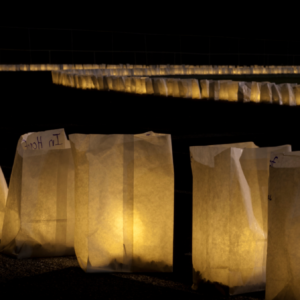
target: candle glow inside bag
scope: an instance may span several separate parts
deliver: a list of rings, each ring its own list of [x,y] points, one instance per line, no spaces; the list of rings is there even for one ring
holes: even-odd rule
[[[149,132],[144,134],[130,135],[113,134],[109,135],[95,135],[73,134],[69,135],[75,166],[75,195],[76,211],[75,234],[75,252],[81,268],[87,272],[120,272],[141,271],[171,272],[173,263],[174,180],[171,140],[171,135]]]
[[[271,151],[290,151],[290,146],[284,146],[264,148],[258,148],[252,143],[241,143],[239,144],[190,147],[193,178],[193,244],[192,249],[193,271],[193,288],[197,289],[198,285],[203,279],[219,283],[228,287],[231,295],[257,291],[265,289],[265,271],[267,236],[267,204],[269,161]]]
[[[299,284],[300,276],[300,252],[299,250],[300,238],[300,151],[295,152],[289,152],[271,155],[270,167],[268,205],[268,236],[266,286],[266,300],[276,299],[280,300],[287,299],[300,299],[300,288]]]
[[[2,234],[2,230],[4,215],[5,208],[7,196],[8,190],[6,181],[2,172],[1,166],[0,168],[0,241],[1,243]]]
[[[5,211],[2,235],[1,252],[17,258],[74,255],[74,219],[75,215],[74,198],[74,168],[70,146],[63,129],[52,130],[25,134],[21,136],[18,143],[13,166]]]

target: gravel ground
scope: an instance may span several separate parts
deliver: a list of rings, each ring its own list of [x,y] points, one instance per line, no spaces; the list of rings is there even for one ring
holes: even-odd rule
[[[212,288],[193,291],[190,285],[184,279],[179,277],[174,273],[114,273],[106,274],[102,273],[86,274],[79,266],[75,256],[50,258],[24,259],[19,260],[0,254],[0,292],[2,296],[13,297],[13,299],[18,297],[36,299],[65,299],[69,297],[80,299],[87,296],[90,299],[152,299],[160,297],[182,299],[234,299],[239,300],[264,299],[264,292],[255,293],[230,297],[220,294],[217,289]]]

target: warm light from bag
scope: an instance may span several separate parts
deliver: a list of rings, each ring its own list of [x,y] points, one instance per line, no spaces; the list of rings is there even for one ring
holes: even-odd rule
[[[171,272],[173,264],[174,177],[171,141],[171,136],[167,134],[148,133],[133,135],[114,134],[110,135],[95,135],[73,134],[69,135],[75,166],[75,193],[76,211],[75,234],[75,250],[78,261],[82,269],[88,272],[142,271]]]
[[[63,129],[59,129],[42,132],[29,133],[21,136],[18,143],[10,181],[5,211],[1,244],[1,252],[18,258],[51,256],[74,255],[74,215],[75,211],[74,204],[74,168],[70,146]]]
[[[299,251],[300,237],[300,151],[295,152],[283,153],[272,155],[270,165],[268,205],[268,236],[266,286],[266,300],[300,299],[300,288],[299,284],[300,276],[299,270],[300,260],[300,251]]]
[[[7,196],[8,190],[6,181],[2,172],[1,166],[0,168],[0,241],[1,243],[2,234],[2,230],[4,215],[5,208]]]
[[[193,178],[193,234],[192,238],[193,288],[197,289],[198,284],[203,280],[208,280],[212,282],[217,282],[229,288],[230,294],[237,294],[256,291],[265,289],[267,230],[268,178],[270,153],[274,151],[291,151],[290,146],[284,146],[265,148],[258,148],[252,143],[195,147],[190,147]]]

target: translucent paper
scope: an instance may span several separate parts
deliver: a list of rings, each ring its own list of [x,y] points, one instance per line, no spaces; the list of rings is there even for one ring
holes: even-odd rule
[[[260,102],[271,103],[272,103],[272,83],[268,82],[261,82],[260,85]]]
[[[251,89],[251,94],[250,101],[252,102],[256,102],[256,103],[260,102],[260,100],[261,86],[259,82],[252,82]]]
[[[18,143],[10,181],[2,233],[1,252],[18,258],[74,255],[74,215],[75,211],[74,204],[74,168],[70,146],[63,129],[56,129],[43,132],[29,133],[21,136]]]
[[[153,78],[152,81],[153,85],[154,95],[161,96],[168,96],[168,92],[166,82],[166,78]]]
[[[281,93],[282,99],[282,104],[284,105],[288,105],[292,106],[296,105],[295,100],[294,92],[293,91],[293,87],[297,85],[296,84],[282,83],[284,84],[279,84],[279,89]]]
[[[300,85],[297,85],[293,87],[293,89],[295,100],[296,105],[300,105]]]
[[[228,286],[231,295],[262,290],[265,290],[267,231],[267,211],[268,179],[270,155],[271,151],[291,151],[290,146],[284,146],[265,148],[258,148],[251,142],[247,143],[196,147],[190,147],[193,178],[193,223],[192,252],[194,289],[197,289],[198,284],[202,279]]]
[[[7,196],[8,190],[7,184],[3,174],[2,171],[1,166],[0,169],[0,242],[2,238],[2,230],[4,215],[5,208]]]
[[[238,89],[238,100],[242,101],[243,102],[250,102],[251,96],[251,91],[252,83],[250,82],[239,82]]]
[[[202,98],[207,99],[214,99],[215,97],[215,85],[217,85],[217,83],[215,84],[216,83],[212,80],[200,80],[200,84],[201,88]]]
[[[228,85],[227,83],[232,81],[230,80],[220,80],[219,83],[220,83],[219,85],[219,89],[218,98],[215,100],[228,100]],[[215,95],[216,97],[216,92]]]
[[[300,192],[300,152],[273,154],[270,163],[268,215],[268,243],[266,297],[267,300],[276,299],[300,299],[300,253],[299,249],[300,241],[300,204],[299,200]]]
[[[186,79],[168,78],[167,80],[166,78],[166,83],[168,94],[168,96],[185,98],[200,99],[201,99],[200,89],[198,80],[196,79]]]
[[[167,88],[168,92],[168,96],[175,97],[180,97],[180,95],[178,83],[178,79],[176,78],[167,78],[166,81]]]
[[[277,67],[272,66],[268,68],[263,68],[256,66],[249,68],[244,68],[240,67],[235,69],[231,66],[224,67],[220,66],[213,67],[201,66],[162,66],[130,66],[131,69],[122,68],[116,69],[117,65],[112,69],[94,69],[70,70],[52,71],[52,77],[53,83],[84,89],[91,89],[121,91],[140,94],[154,94],[158,96],[167,96],[184,98],[220,100],[238,102],[247,102],[283,104],[292,106],[299,105],[299,85],[287,83],[282,84],[278,84],[267,82],[242,82],[227,80],[200,80],[200,87],[198,79],[188,78],[158,78],[140,77],[141,76],[167,75],[181,74],[183,75],[202,74],[278,74],[284,72],[290,73],[293,68]],[[104,77],[106,82],[107,87],[101,88],[104,84],[102,81]],[[99,82],[97,84],[97,78],[99,78]]]
[[[131,135],[95,135],[73,134],[69,135],[75,166],[75,191],[76,213],[75,238],[75,252],[81,268],[87,272],[121,272],[140,271],[171,272],[173,263],[174,178],[171,139],[171,135],[148,132],[143,134]]]

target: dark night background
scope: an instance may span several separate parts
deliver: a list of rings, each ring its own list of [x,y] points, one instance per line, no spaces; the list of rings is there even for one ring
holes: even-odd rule
[[[294,7],[285,5],[265,7],[249,3],[242,3],[228,7],[228,3],[174,3],[168,7],[148,2],[135,5],[112,3],[110,7],[100,2],[96,4],[82,2],[77,8],[74,3],[65,8],[50,6],[39,9],[24,2],[16,9],[3,10],[0,22],[0,64],[41,64],[45,63],[62,64],[169,64],[214,65],[300,65],[300,42],[295,25],[298,19],[293,16]],[[201,100],[166,98],[89,90],[78,90],[52,84],[51,72],[0,72],[1,102],[0,134],[1,138],[0,163],[8,183],[19,136],[27,132],[48,130],[56,128],[65,128],[66,133],[132,134],[150,131],[172,134],[175,181],[174,265],[174,273],[180,274],[186,280],[191,280],[191,256],[184,254],[191,253],[192,207],[192,178],[189,153],[189,146],[252,141],[261,147],[291,144],[293,150],[300,150],[298,123],[299,107],[293,107],[248,103],[231,103]],[[287,82],[299,82],[298,76]]]

